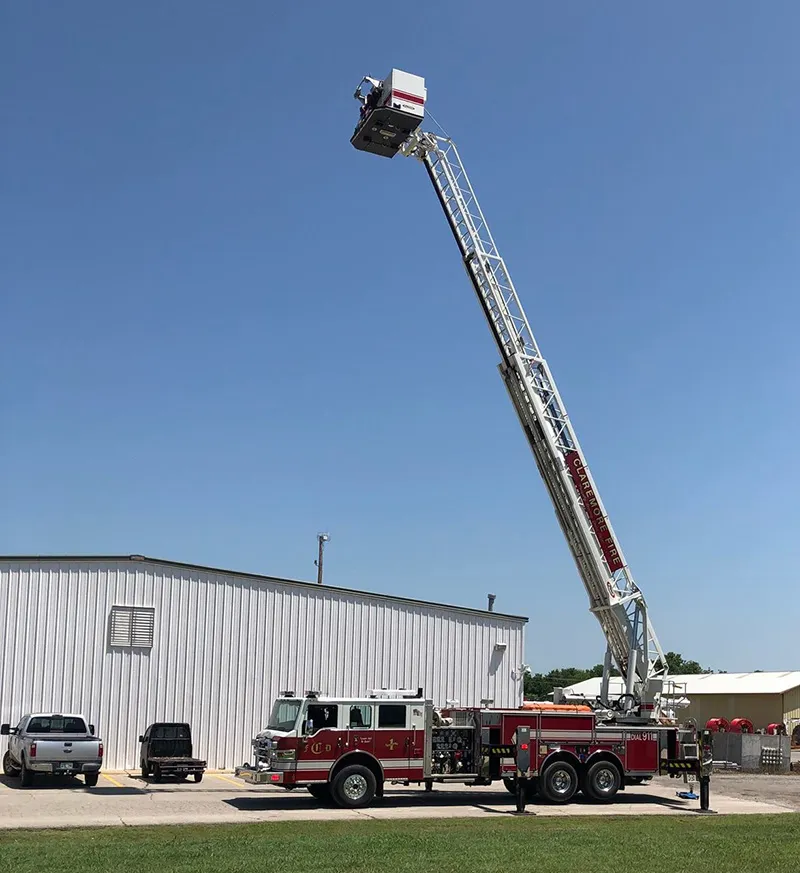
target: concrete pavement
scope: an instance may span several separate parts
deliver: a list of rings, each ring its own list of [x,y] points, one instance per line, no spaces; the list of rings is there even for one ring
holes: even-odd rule
[[[0,777],[0,828],[63,828],[67,827],[314,820],[337,820],[466,817],[512,814],[513,798],[501,787],[476,788],[436,786],[429,795],[418,787],[389,786],[382,802],[366,810],[347,810],[321,806],[302,788],[290,793],[278,788],[249,786],[227,773],[207,773],[202,783],[184,782],[149,783],[132,774],[110,773],[102,775],[97,788],[87,790],[80,779],[38,779],[32,788],[21,789],[17,780]],[[562,808],[535,801],[527,809],[538,816],[694,814],[699,808],[698,802],[681,800],[675,795],[684,785],[677,780],[657,780],[650,785],[627,788],[612,805],[594,805],[580,799]],[[725,797],[716,786],[712,784],[712,808],[723,814],[792,812],[789,807],[762,801]]]

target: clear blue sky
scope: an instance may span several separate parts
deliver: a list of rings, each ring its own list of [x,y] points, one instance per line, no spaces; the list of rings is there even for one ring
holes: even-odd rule
[[[137,553],[298,578],[313,578],[317,530],[331,530],[325,580],[336,585],[475,606],[496,592],[498,610],[530,616],[527,658],[535,669],[600,661],[604,644],[495,367],[497,354],[422,166],[358,153],[348,143],[358,112],[351,93],[363,74],[383,76],[393,65],[426,76],[432,112],[456,140],[559,387],[664,646],[725,670],[797,668],[800,467],[797,461],[800,195],[799,6],[795,2],[613,3],[455,3],[412,4],[217,2],[6,2],[0,5],[1,193],[0,553]]]

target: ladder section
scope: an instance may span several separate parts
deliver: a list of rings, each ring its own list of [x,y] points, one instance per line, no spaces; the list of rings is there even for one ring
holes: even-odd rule
[[[646,604],[625,561],[547,363],[540,350],[504,262],[498,250],[453,141],[428,133],[416,132],[401,149],[402,154],[420,159],[424,164],[460,250],[464,265],[501,354],[500,372],[554,506],[555,512],[588,594],[590,608],[600,623],[614,661],[625,680],[625,693],[617,708],[631,719],[648,720],[659,715],[661,685],[667,669],[658,640],[648,618]]]

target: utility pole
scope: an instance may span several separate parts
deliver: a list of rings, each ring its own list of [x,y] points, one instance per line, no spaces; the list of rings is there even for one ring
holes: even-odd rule
[[[323,558],[324,544],[329,541],[330,537],[328,533],[318,533],[317,537],[318,541],[318,559],[314,562],[317,567],[317,584],[321,585],[323,581]]]

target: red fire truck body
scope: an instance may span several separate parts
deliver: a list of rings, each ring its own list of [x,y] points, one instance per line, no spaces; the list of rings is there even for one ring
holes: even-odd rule
[[[255,739],[256,764],[237,768],[236,775],[249,782],[292,788],[304,786],[318,798],[331,796],[340,806],[365,806],[382,793],[384,783],[425,784],[456,782],[485,786],[500,780],[512,791],[518,778],[525,779],[529,794],[537,790],[547,801],[567,803],[579,790],[595,801],[610,801],[629,779],[653,776],[679,758],[678,732],[676,727],[601,725],[589,707],[544,705],[517,709],[453,708],[440,711],[420,696],[347,698],[283,697],[276,701],[268,728]],[[521,770],[518,731],[526,728],[525,759],[530,765]]]

